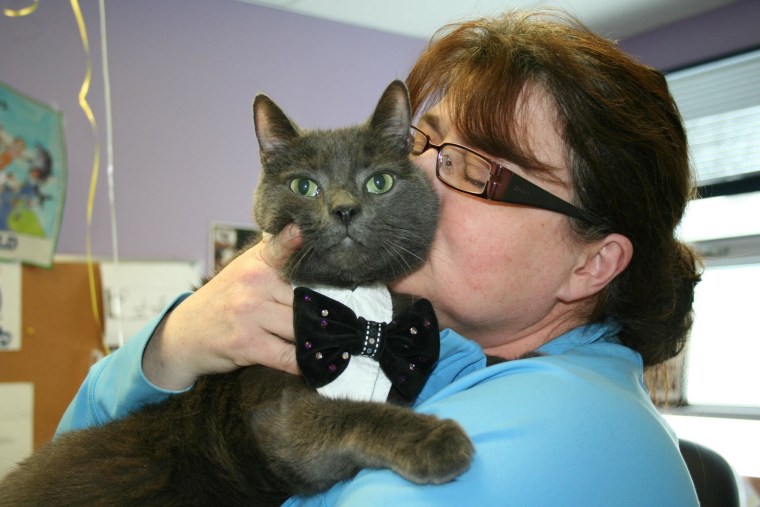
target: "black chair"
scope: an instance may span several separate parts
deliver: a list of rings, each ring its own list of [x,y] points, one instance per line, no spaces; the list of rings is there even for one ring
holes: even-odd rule
[[[701,507],[740,507],[740,501],[739,486],[734,471],[728,462],[715,451],[696,443],[684,440],[679,440],[679,447],[693,481]]]

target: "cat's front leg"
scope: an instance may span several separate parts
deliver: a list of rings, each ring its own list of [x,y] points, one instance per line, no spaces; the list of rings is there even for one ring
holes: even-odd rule
[[[351,478],[362,468],[389,468],[412,482],[423,484],[436,484],[448,482],[468,469],[475,450],[466,434],[456,422],[416,413],[409,409],[387,404],[330,399],[310,394],[288,393],[282,399],[254,411],[253,428],[255,437],[267,457],[271,459],[267,466],[282,480],[290,484],[294,494],[311,494],[325,490],[337,482]]]

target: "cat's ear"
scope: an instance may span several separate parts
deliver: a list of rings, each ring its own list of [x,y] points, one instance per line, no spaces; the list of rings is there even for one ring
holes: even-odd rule
[[[253,112],[255,131],[259,144],[261,153],[263,157],[270,153],[276,149],[291,142],[299,136],[299,129],[270,98],[263,94],[259,93],[255,97],[253,105]]]
[[[409,141],[411,118],[411,109],[408,91],[403,81],[395,79],[386,89],[381,97],[375,110],[369,122],[370,129],[383,137],[397,139],[406,147]]]

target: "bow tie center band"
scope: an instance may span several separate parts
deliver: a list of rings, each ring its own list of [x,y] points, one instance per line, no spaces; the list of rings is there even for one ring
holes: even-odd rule
[[[346,368],[353,355],[363,355],[378,361],[382,370],[401,395],[410,402],[416,399],[439,357],[440,347],[438,325],[431,303],[425,299],[419,300],[389,323],[370,321],[356,315],[349,307],[316,291],[303,287],[297,287],[294,291],[294,325],[296,336],[296,358],[304,377],[312,387],[319,388],[335,380]]]

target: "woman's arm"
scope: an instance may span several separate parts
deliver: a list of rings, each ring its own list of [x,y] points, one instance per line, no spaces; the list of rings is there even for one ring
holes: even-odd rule
[[[268,237],[239,255],[207,283],[197,290],[163,320],[148,343],[143,360],[143,368],[147,378],[161,388],[172,390],[185,390],[201,375],[225,372],[253,364],[260,364],[292,373],[298,373],[293,346],[294,334],[292,322],[293,293],[291,285],[282,279],[279,270],[287,260],[301,245],[300,233],[295,226],[288,226],[278,235]]]
[[[292,322],[292,290],[289,284],[281,279],[279,269],[302,244],[298,227],[288,226],[276,236],[271,236],[244,252],[230,263],[205,285],[193,293],[182,295],[150,324],[128,340],[122,348],[109,355],[92,367],[79,391],[62,418],[57,433],[102,424],[121,417],[145,404],[160,401],[170,395],[190,388],[199,376],[230,371],[248,365],[261,364],[293,373],[298,373],[292,342],[294,338]]]
[[[82,385],[61,419],[56,434],[97,425],[101,425],[124,416],[145,404],[158,402],[175,392],[158,387],[147,379],[143,372],[141,365],[144,350],[153,333],[167,315],[190,294],[186,293],[180,296],[149,324],[125,342],[124,346],[110,354],[92,366]]]

